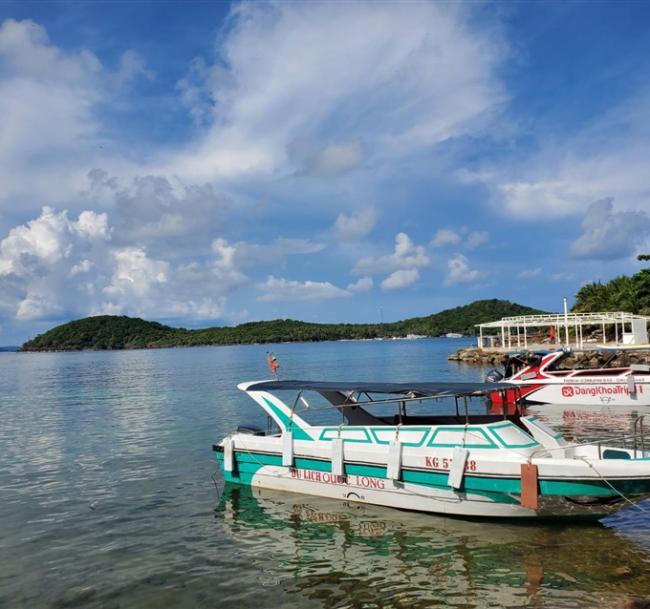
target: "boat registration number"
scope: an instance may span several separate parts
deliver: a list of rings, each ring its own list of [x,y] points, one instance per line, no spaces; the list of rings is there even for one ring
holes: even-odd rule
[[[430,468],[447,470],[451,468],[452,458],[432,457],[427,456],[425,459],[425,465]],[[465,464],[465,471],[476,471],[477,467],[477,464],[475,460],[467,460]]]

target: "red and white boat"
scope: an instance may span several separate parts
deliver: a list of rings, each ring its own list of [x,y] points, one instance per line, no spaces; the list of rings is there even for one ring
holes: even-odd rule
[[[489,395],[493,406],[505,406],[521,399],[534,404],[591,405],[650,406],[650,367],[646,365],[633,365],[615,368],[571,369],[560,369],[559,365],[572,351],[563,349],[546,354],[534,353],[517,354],[510,357],[506,363],[505,374],[495,370],[487,374],[486,381],[514,384],[516,388],[511,391],[495,391]]]

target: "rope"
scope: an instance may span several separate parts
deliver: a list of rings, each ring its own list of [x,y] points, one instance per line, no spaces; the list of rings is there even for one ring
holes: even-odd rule
[[[646,514],[650,514],[650,510],[647,510],[631,500],[620,491],[613,486],[593,465],[593,464],[588,461],[586,457],[578,457],[578,459],[584,462],[596,473],[599,478],[625,501],[638,509],[642,512]]]

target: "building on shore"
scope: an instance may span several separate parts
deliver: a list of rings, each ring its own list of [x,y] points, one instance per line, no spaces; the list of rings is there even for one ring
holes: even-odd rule
[[[516,349],[529,349],[569,347],[580,350],[625,347],[648,347],[648,324],[650,317],[624,312],[566,313],[505,317],[500,320],[475,325],[478,329],[478,348],[499,349],[506,351]]]

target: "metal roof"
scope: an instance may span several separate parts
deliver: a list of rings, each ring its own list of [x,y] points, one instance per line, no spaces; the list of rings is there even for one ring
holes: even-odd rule
[[[492,391],[513,388],[512,384],[498,383],[439,382],[386,383],[372,382],[331,382],[300,380],[278,380],[274,381],[263,381],[242,386],[245,391],[310,390],[320,392],[371,393],[401,395],[412,397],[478,396],[485,395]]]

